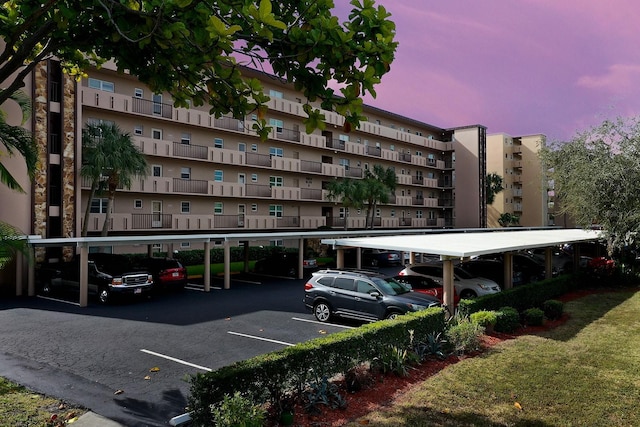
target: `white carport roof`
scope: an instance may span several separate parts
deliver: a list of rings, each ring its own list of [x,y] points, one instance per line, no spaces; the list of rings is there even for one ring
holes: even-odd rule
[[[405,235],[389,236],[322,239],[322,243],[332,245],[336,248],[347,247],[375,248],[437,255],[449,257],[471,257],[485,254],[514,251],[540,247],[545,247],[568,243],[574,243],[598,240],[601,236],[601,231],[578,229],[547,229],[515,231],[511,229],[507,231],[499,229],[488,229],[481,231],[476,230],[468,232],[458,232],[454,230],[450,232],[434,234]]]

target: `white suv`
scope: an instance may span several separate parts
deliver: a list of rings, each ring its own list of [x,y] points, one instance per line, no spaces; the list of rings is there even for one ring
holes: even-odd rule
[[[491,280],[473,275],[460,267],[454,266],[454,287],[461,299],[468,299],[484,295],[496,293],[501,291],[500,286],[495,282]],[[443,267],[441,263],[426,263],[424,264],[413,264],[407,266],[398,274],[408,276],[415,275],[428,277],[443,285]]]

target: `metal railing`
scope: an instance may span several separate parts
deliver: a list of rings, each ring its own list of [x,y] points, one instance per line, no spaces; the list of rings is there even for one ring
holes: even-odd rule
[[[173,192],[178,192],[204,194],[208,194],[208,181],[202,180],[196,180],[177,178],[173,178]]]
[[[301,188],[300,191],[300,197],[301,199],[310,200],[322,200],[322,190],[320,189]]]
[[[299,217],[297,216],[284,216],[280,217],[277,217],[277,226],[280,227],[299,227],[300,223]]]
[[[272,197],[272,191],[270,185],[250,184],[246,184],[245,187],[246,195],[256,197]]]
[[[132,97],[132,111],[135,113],[150,115],[160,116],[164,118],[173,118],[173,106],[169,104],[151,101],[136,97]]]
[[[331,148],[339,150],[345,150],[345,141],[344,141],[337,139],[327,139],[326,144],[327,148]]]
[[[345,167],[345,175],[351,177],[363,178],[362,177],[362,168],[354,167]]]
[[[407,162],[410,163],[412,158],[412,155],[409,153],[399,153],[399,161]]]
[[[131,214],[132,218],[132,222],[131,229],[148,229],[161,228],[168,229],[172,228],[172,214],[167,214],[154,213],[150,214]]]
[[[192,158],[201,159],[208,159],[208,147],[204,146],[197,145],[185,144],[178,142],[173,142],[173,155],[176,156]]]
[[[245,228],[245,218],[244,214],[238,214],[236,215],[214,215],[214,228]]]
[[[408,218],[404,217],[399,219],[399,226],[411,226],[412,224],[412,218]]]
[[[247,152],[245,155],[245,163],[249,165],[258,166],[264,166],[271,167],[272,165],[271,156],[269,155],[254,153]]]
[[[310,161],[306,160],[302,160],[301,159],[300,164],[301,171],[312,172],[321,173],[322,171],[322,163],[320,162]]]
[[[299,130],[289,129],[282,128],[282,129],[276,131],[276,134],[277,138],[286,140],[291,141],[299,142],[300,140],[300,132]]]
[[[366,146],[366,152],[367,154],[372,156],[381,157],[381,149],[380,147],[372,146]]]
[[[236,119],[232,117],[222,117],[214,119],[214,127],[218,128],[239,131],[244,131],[244,121]]]

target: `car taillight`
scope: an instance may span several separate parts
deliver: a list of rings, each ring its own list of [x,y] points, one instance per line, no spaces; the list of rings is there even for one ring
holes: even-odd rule
[[[313,285],[309,282],[307,282],[304,287],[305,290],[309,290],[313,288]]]
[[[403,276],[407,275],[406,274],[404,271],[400,271],[398,274],[398,275]]]

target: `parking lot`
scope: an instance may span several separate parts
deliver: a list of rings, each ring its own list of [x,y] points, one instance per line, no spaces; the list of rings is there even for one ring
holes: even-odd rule
[[[188,376],[212,370],[242,360],[357,325],[345,323],[320,325],[302,304],[304,280],[257,277],[250,280],[234,280],[230,290],[219,289],[223,283],[214,279],[211,293],[202,292],[198,286],[190,286],[183,292],[163,293],[148,299],[129,301],[103,306],[92,300],[89,307],[81,308],[72,303],[38,297],[0,299],[0,375],[42,393],[69,400],[128,426],[165,426],[170,418],[184,412],[189,392]]]

